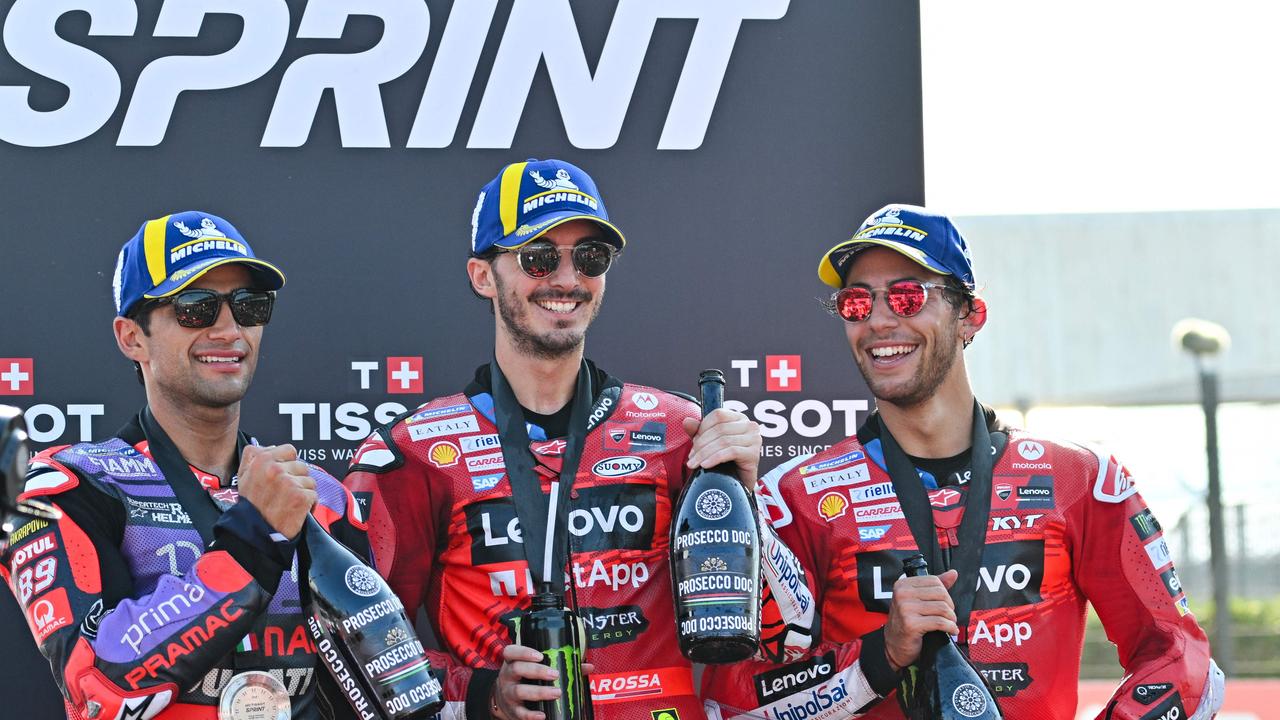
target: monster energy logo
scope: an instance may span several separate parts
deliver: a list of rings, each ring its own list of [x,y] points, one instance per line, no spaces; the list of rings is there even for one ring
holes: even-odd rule
[[[557,714],[561,717],[578,717],[579,710],[576,706],[577,697],[580,691],[577,684],[580,673],[580,655],[576,646],[570,644],[554,648],[550,648],[543,651],[549,665],[557,671],[559,676],[554,685],[562,691],[556,700]],[[568,707],[563,706],[567,701]]]
[[[1145,509],[1130,518],[1131,523],[1141,540],[1145,541],[1152,536],[1161,531],[1161,526],[1149,509]]]

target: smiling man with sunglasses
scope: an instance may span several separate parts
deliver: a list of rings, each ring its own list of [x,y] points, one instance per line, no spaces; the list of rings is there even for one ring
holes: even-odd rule
[[[226,220],[204,212],[183,212],[147,221],[119,252],[113,283],[117,317],[112,325],[119,350],[135,364],[148,405],[110,440],[47,449],[32,460],[23,497],[49,500],[65,513],[57,522],[34,521],[11,556],[11,585],[66,700],[68,717],[176,720],[245,717],[247,701],[274,719],[281,710],[297,720],[350,715],[349,707],[337,692],[319,692],[333,683],[321,669],[301,613],[294,547],[308,511],[345,543],[367,555],[367,543],[355,504],[336,479],[299,461],[292,445],[260,446],[239,429],[240,403],[253,377],[264,332],[285,276],[273,264],[256,257],[240,233]]]
[[[584,358],[585,335],[603,300],[608,270],[625,243],[592,179],[581,168],[555,159],[508,164],[481,192],[472,216],[472,241],[467,270],[472,290],[491,304],[495,317],[494,361],[480,366],[463,393],[435,399],[374,433],[357,452],[346,483],[358,499],[370,498],[370,535],[375,564],[410,611],[425,607],[448,658],[431,660],[451,668],[445,690],[451,710],[472,719],[539,720],[543,715],[524,703],[557,698],[559,691],[540,682],[556,677],[537,650],[514,644],[513,625],[534,592],[549,591],[585,621],[595,717],[599,720],[702,720],[703,711],[688,663],[676,643],[668,542],[674,501],[693,468],[733,461],[744,481],[754,485],[760,451],[759,428],[742,414],[721,409],[699,422],[698,406],[684,397],[618,380]],[[775,579],[785,563],[775,562],[761,576]],[[783,587],[773,597],[794,598]]]
[[[1211,717],[1222,703],[1223,677],[1211,658],[1205,635],[1190,613],[1160,528],[1122,464],[1102,451],[1009,428],[975,399],[966,374],[964,352],[987,321],[987,304],[977,295],[969,247],[949,218],[912,205],[889,205],[867,218],[852,238],[833,247],[819,261],[820,280],[836,289],[826,308],[842,322],[856,365],[876,399],[876,410],[855,435],[817,454],[797,457],[762,477],[761,497],[777,533],[798,556],[820,604],[821,642],[812,659],[788,666],[745,665],[709,669],[706,687],[724,717],[749,712],[775,719],[815,699],[828,698],[807,720],[856,715],[872,718],[918,717],[920,696],[911,667],[920,660],[924,635],[935,630],[951,634],[983,675],[1006,718],[1074,719],[1086,602],[1094,605],[1127,673],[1102,717],[1138,720]],[[904,558],[923,552],[933,576],[901,578]],[[982,716],[981,707],[959,708],[968,717]]]

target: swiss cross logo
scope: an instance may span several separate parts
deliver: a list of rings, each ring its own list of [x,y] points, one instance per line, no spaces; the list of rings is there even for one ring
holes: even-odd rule
[[[387,357],[387,393],[392,394],[420,394],[424,392],[423,358],[419,356],[412,357]]]
[[[766,390],[770,392],[800,392],[802,388],[802,364],[800,355],[767,355],[765,360],[766,370]]]
[[[0,358],[0,395],[34,395],[34,381],[33,358]]]

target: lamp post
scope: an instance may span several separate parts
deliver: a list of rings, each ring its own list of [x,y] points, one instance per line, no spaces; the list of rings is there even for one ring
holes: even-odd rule
[[[1215,657],[1224,672],[1231,673],[1233,662],[1232,625],[1229,606],[1229,570],[1226,550],[1219,466],[1217,420],[1216,416],[1219,399],[1219,378],[1214,358],[1230,346],[1230,337],[1225,328],[1212,322],[1195,319],[1184,319],[1175,324],[1172,333],[1175,344],[1193,356],[1199,377],[1202,408],[1205,416],[1208,481],[1207,500],[1209,519],[1210,555],[1215,613],[1212,643]]]

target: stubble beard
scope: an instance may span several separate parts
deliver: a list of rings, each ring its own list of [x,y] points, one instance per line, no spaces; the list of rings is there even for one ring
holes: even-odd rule
[[[943,342],[930,343],[928,354],[922,357],[913,375],[905,381],[897,382],[884,381],[876,379],[865,353],[861,351],[854,352],[856,364],[877,402],[886,402],[902,408],[918,406],[934,396],[951,371],[961,350],[957,347]],[[939,338],[955,337],[953,326],[939,334]]]
[[[599,298],[592,305],[593,295],[585,290],[580,289],[567,294],[543,292],[531,295],[527,304],[512,292],[508,293],[500,277],[495,273],[499,317],[517,351],[525,355],[542,359],[559,359],[573,354],[581,350],[585,343],[585,331],[595,319],[600,309],[603,289]],[[591,314],[583,329],[561,328],[540,335],[530,328],[528,304],[547,298],[567,299],[591,305]]]

